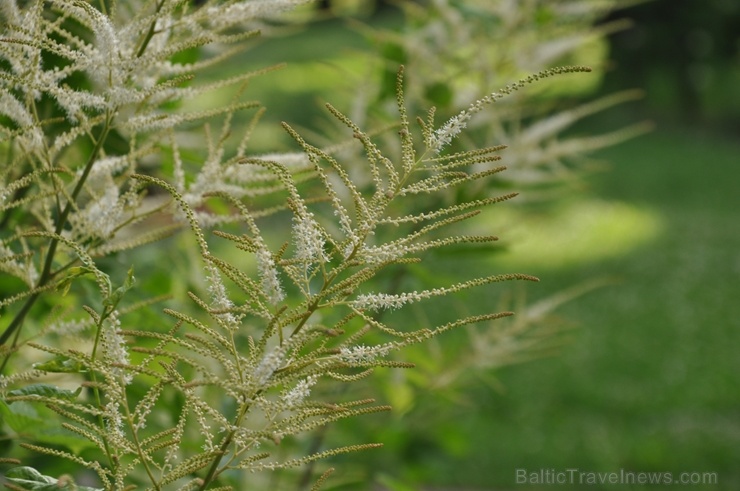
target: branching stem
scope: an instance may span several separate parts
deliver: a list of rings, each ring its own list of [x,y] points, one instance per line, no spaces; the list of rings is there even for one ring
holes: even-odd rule
[[[88,177],[103,147],[111,128],[113,110],[107,116],[80,177],[57,221],[55,229],[55,235],[60,236],[66,225],[69,215],[74,207],[77,198],[81,192]],[[0,346],[4,345],[15,331],[21,328],[26,316],[40,296],[40,292],[36,292],[29,297],[0,337]],[[45,286],[53,277],[52,268],[59,240],[53,237],[50,241],[43,268],[36,287],[37,289]],[[6,353],[0,366],[0,374],[2,374],[7,364],[18,339],[17,334],[13,341],[11,349]]]

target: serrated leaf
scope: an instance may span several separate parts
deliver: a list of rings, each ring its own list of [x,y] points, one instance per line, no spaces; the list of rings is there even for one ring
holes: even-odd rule
[[[32,405],[21,402],[14,403],[12,408],[3,401],[0,401],[0,417],[11,429],[17,433],[22,433],[35,426],[40,420],[37,412]]]
[[[35,469],[31,467],[24,466],[13,468],[6,472],[5,478],[20,486],[24,489],[31,489],[33,490],[40,489],[40,486],[44,486],[56,483],[57,480],[48,476],[43,475]]]
[[[74,391],[64,389],[48,384],[32,384],[22,388],[9,391],[7,395],[14,396],[20,396],[37,395],[43,397],[47,397],[67,400],[72,401],[76,399],[82,391],[82,387],[81,387]]]
[[[32,467],[25,466],[13,468],[6,472],[5,478],[16,486],[16,488],[31,491],[103,491],[102,488],[95,488],[76,485],[71,477],[65,476],[58,478],[47,476],[42,474]]]

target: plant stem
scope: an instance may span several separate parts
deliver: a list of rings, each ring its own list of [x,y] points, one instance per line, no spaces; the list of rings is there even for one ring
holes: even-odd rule
[[[218,475],[218,467],[222,458],[227,452],[228,448],[232,443],[235,432],[234,429],[227,434],[222,443],[217,454],[212,463],[198,491],[205,491],[207,487]],[[238,415],[235,421],[235,427],[240,426],[243,418],[249,410],[250,406],[248,403],[245,403]],[[262,391],[258,391],[255,395],[256,397]]]
[[[99,413],[98,418],[98,422],[103,436],[102,440],[105,448],[104,449],[110,465],[112,469],[115,468],[115,460],[111,452],[110,446],[106,437],[105,426],[105,422],[102,416]],[[95,360],[97,351],[99,344],[103,327],[103,322],[105,317],[101,316],[98,320],[97,325],[97,331],[91,355],[91,361]],[[91,370],[90,373],[91,379],[93,383],[93,391],[96,401],[97,407],[99,408],[103,407],[100,392],[97,381],[97,376],[95,370]]]
[[[55,235],[61,235],[76,201],[83,188],[86,181],[110,131],[113,111],[110,111],[107,116],[103,127],[97,139],[82,173],[73,190],[67,203],[58,218],[55,230]],[[21,328],[26,316],[40,296],[38,291],[29,297],[0,337],[0,346],[4,345],[15,331]],[[43,269],[35,288],[38,289],[46,285],[53,277],[52,269],[54,257],[58,246],[58,238],[52,238],[45,259]],[[2,374],[7,364],[18,339],[17,334],[13,341],[10,351],[6,353],[0,366],[0,374]]]
[[[165,0],[161,0],[157,6],[155,10],[155,19],[152,21],[139,49],[136,54],[137,58],[141,57],[144,53],[149,43],[153,37],[155,33],[155,29],[156,25],[157,15],[161,10],[164,4]]]
[[[134,443],[140,460],[153,486],[156,491],[161,491],[161,487],[154,476],[145,455],[138,437],[137,430],[134,424],[133,419],[128,406],[128,401],[126,398],[124,408],[126,412],[126,416],[131,432],[133,443]],[[124,389],[124,399],[125,397],[125,387]]]

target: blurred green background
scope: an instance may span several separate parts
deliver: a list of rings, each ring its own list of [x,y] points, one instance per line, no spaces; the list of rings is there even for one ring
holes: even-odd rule
[[[592,155],[609,167],[583,178],[580,189],[545,207],[535,207],[519,217],[517,208],[497,207],[504,229],[496,231],[507,246],[507,253],[486,257],[479,254],[456,258],[453,266],[439,266],[438,279],[443,282],[460,272],[485,267],[536,274],[542,282],[516,291],[531,303],[583,282],[604,278],[610,283],[566,304],[557,311],[561,323],[572,328],[556,355],[470,377],[462,394],[422,393],[401,412],[346,424],[337,439],[385,441],[385,451],[349,456],[369,467],[368,488],[397,490],[544,490],[554,485],[516,482],[517,471],[577,469],[584,472],[631,472],[716,473],[718,484],[674,485],[567,485],[563,489],[740,489],[740,350],[740,191],[740,4],[734,1],[680,2],[664,0],[645,3],[613,13],[610,18],[631,18],[634,26],[609,37],[609,63],[600,94],[633,87],[645,90],[644,99],[600,114],[570,131],[587,134],[648,119],[656,122],[653,132]],[[266,40],[243,61],[256,67],[279,61],[289,62],[285,70],[255,80],[251,93],[268,107],[267,121],[288,118],[296,126],[322,125],[317,102],[327,100],[344,109],[351,99],[341,86],[342,77],[349,88],[364,74],[362,61],[352,49],[364,47],[362,37],[335,18],[282,37]],[[257,132],[256,149],[282,145],[278,135]],[[396,10],[386,9],[363,22],[398,23]],[[469,295],[467,302],[492,302],[488,297]]]

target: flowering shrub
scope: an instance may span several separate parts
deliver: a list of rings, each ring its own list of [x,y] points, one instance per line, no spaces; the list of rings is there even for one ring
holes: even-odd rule
[[[343,139],[360,149],[368,182],[361,185],[349,175],[360,159],[343,160],[328,149],[311,144],[287,124],[282,125],[302,154],[253,155],[248,151],[251,132],[264,111],[256,102],[241,99],[250,79],[272,68],[200,85],[196,75],[236,55],[247,40],[276,13],[304,4],[303,0],[208,1],[198,5],[177,0],[109,2],[4,0],[0,44],[0,150],[4,153],[0,182],[2,301],[0,415],[19,446],[11,448],[5,485],[12,489],[126,489],[227,490],[269,484],[246,473],[292,469],[339,454],[375,448],[381,444],[365,442],[313,452],[302,443],[302,435],[341,419],[388,410],[388,406],[333,391],[332,386],[358,382],[380,367],[409,368],[399,352],[458,327],[510,317],[509,311],[472,315],[431,327],[392,324],[378,313],[508,280],[537,281],[522,273],[491,274],[439,288],[405,292],[378,291],[378,276],[419,263],[425,251],[450,245],[495,242],[496,236],[444,235],[445,230],[476,215],[480,209],[513,197],[515,193],[456,201],[442,200],[422,211],[412,204],[420,197],[442,196],[505,170],[496,164],[501,145],[469,149],[451,148],[473,116],[495,102],[542,78],[589,70],[581,65],[544,70],[478,100],[438,127],[433,108],[421,119],[408,116],[401,68],[395,82],[396,134],[390,145],[385,132],[382,142],[331,105],[327,109],[344,128]],[[140,251],[179,232],[189,233],[198,249],[201,290],[196,285],[176,308],[162,308],[169,320],[150,312],[161,298],[138,291],[135,278],[152,274],[125,251]],[[232,103],[200,112],[183,111],[179,101],[236,86]],[[234,125],[236,113],[255,111],[246,129]],[[84,470],[95,475],[87,486],[76,484]],[[317,490],[332,471],[327,468],[314,482]],[[168,272],[167,254],[158,254],[158,265]]]

